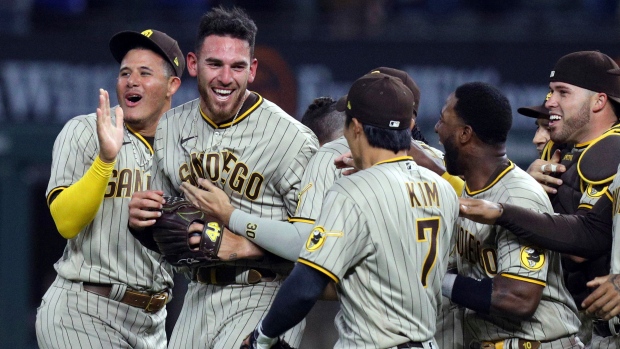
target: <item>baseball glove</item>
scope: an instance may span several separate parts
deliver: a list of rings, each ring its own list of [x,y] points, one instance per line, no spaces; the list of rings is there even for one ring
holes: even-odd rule
[[[270,345],[265,343],[258,343],[257,339],[259,335],[258,329],[253,330],[244,340],[239,349],[264,349],[268,348],[275,349],[296,349],[292,347],[286,342],[282,339],[278,337],[276,342]]]
[[[162,214],[150,228],[154,240],[160,252],[169,263],[175,266],[194,266],[220,260],[217,256],[221,243],[224,225],[221,221],[209,216],[195,207],[188,201],[180,197],[164,197],[166,201],[162,209]],[[190,225],[196,222],[201,223],[205,226],[202,231],[189,232]],[[190,247],[189,240],[193,236],[201,236],[200,243]]]

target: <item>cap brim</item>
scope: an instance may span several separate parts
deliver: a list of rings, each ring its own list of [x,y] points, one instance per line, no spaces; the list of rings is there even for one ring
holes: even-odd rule
[[[111,39],[109,43],[110,50],[113,56],[118,63],[121,63],[127,52],[136,47],[140,46],[148,48],[159,54],[167,60],[167,54],[156,44],[152,40],[138,32],[128,31],[116,33]]]
[[[347,108],[346,109],[347,101],[347,96],[349,95],[345,95],[339,99],[336,104],[336,110],[340,112],[345,112]]]
[[[620,75],[620,69],[618,68],[614,68],[616,69],[611,69],[607,70],[608,75],[609,74],[616,75]]]
[[[518,113],[525,116],[535,118],[549,118],[549,111],[545,107],[539,106],[532,106],[528,107],[522,107],[517,109]]]

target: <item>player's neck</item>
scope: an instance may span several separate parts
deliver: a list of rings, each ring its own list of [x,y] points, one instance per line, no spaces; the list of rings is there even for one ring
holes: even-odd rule
[[[407,156],[406,150],[400,151],[395,154],[393,151],[385,149],[369,147],[368,149],[365,149],[362,158],[362,162],[363,170],[373,166],[377,163],[393,159],[398,157],[402,157]]]
[[[485,188],[496,176],[498,169],[504,169],[510,163],[504,151],[495,150],[488,152],[481,152],[469,157],[465,160],[467,164],[466,169],[463,173],[464,179],[469,190],[474,191]]]

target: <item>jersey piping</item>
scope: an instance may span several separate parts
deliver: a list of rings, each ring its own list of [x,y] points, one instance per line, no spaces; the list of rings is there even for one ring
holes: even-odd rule
[[[465,188],[466,192],[469,196],[473,196],[483,192],[491,188],[492,187],[502,178],[515,167],[514,163],[513,162],[509,160],[509,164],[507,168],[502,171],[490,184],[483,188],[479,190],[475,191],[471,191],[468,187],[467,183],[465,184]]]
[[[255,110],[262,104],[263,100],[262,96],[254,92],[250,92],[255,94],[258,98],[256,102],[247,110],[239,116],[233,120],[219,124],[218,124],[213,121],[205,114],[200,106],[199,107],[200,113],[203,119],[211,126],[216,129],[223,129],[237,124],[241,122],[251,114]]]

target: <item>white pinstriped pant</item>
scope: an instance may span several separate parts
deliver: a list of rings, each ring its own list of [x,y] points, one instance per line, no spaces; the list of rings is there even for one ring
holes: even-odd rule
[[[167,313],[165,308],[154,314],[147,313],[143,310],[99,295],[84,291],[82,283],[69,281],[58,276],[43,297],[41,305],[37,310],[36,325],[36,332],[38,344],[41,349],[55,348],[62,349],[79,349],[84,348],[107,349],[111,348],[130,349],[165,349],[167,344],[165,329],[165,320]]]
[[[252,285],[236,285],[220,286],[200,283],[192,281],[188,286],[181,312],[178,318],[171,336],[169,345],[169,349],[223,349],[238,348],[245,337],[252,331],[267,313],[281,285],[282,281],[262,282]],[[305,320],[287,332],[283,337],[285,341],[295,348],[299,347],[305,324]]]

